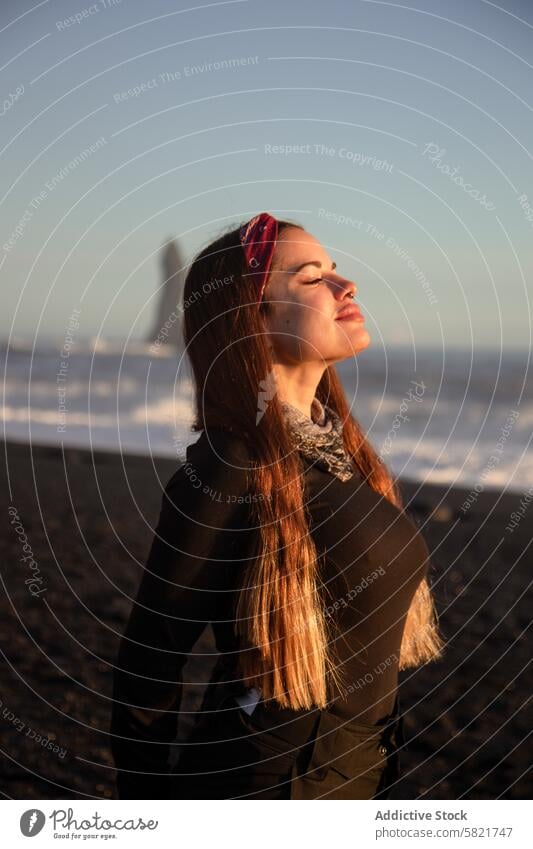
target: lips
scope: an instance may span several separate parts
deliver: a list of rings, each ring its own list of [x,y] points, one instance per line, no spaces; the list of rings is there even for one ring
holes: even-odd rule
[[[343,320],[348,319],[364,321],[364,317],[360,311],[356,306],[352,305],[348,305],[340,310],[337,315],[335,320]]]

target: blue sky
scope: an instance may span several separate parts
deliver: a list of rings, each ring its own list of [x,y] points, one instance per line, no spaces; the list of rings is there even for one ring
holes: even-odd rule
[[[408,3],[345,0],[260,3],[256,0],[209,3],[120,0],[30,3],[6,1],[0,5],[2,56],[2,234],[0,252],[3,302],[0,337],[63,338],[74,308],[79,310],[80,336],[144,337],[152,322],[159,282],[159,250],[166,238],[176,237],[187,257],[224,227],[264,210],[299,221],[325,244],[343,273],[355,280],[371,336],[377,345],[402,344],[526,348],[530,346],[533,215],[532,151],[533,9],[529,3],[441,0]]]

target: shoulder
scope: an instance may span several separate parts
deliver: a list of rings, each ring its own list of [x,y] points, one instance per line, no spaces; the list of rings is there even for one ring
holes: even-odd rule
[[[165,487],[165,491],[169,493],[178,487],[196,490],[210,487],[229,492],[243,492],[248,486],[248,477],[250,469],[251,453],[248,441],[241,435],[219,428],[210,428],[202,431],[198,440],[187,447],[185,461],[172,476]]]
[[[251,459],[251,453],[248,442],[242,435],[220,428],[209,428],[202,431],[198,440],[187,448],[186,459],[191,461],[205,459],[214,462],[244,464],[248,467]]]

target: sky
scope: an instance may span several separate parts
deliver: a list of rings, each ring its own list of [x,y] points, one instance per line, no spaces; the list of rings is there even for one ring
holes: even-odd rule
[[[532,114],[533,68],[533,5],[527,2],[416,0],[404,3],[367,0],[185,2],[122,0],[30,3],[4,0],[0,5],[2,103],[0,149],[2,173],[0,268],[2,291],[0,338],[61,339],[76,315],[81,338],[145,339],[157,308],[161,246],[175,238],[187,260],[221,231],[264,210],[297,221],[323,243],[343,275],[355,280],[370,335],[377,345],[413,345],[455,348],[528,349],[531,344],[533,212]]]

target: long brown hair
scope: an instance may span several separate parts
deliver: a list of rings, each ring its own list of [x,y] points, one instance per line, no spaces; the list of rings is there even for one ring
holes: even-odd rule
[[[326,707],[335,689],[343,686],[331,648],[332,638],[325,616],[317,551],[311,536],[305,504],[301,461],[293,446],[278,396],[270,391],[273,366],[264,317],[270,306],[263,301],[258,309],[256,283],[248,271],[239,239],[239,228],[230,229],[195,256],[184,285],[184,341],[193,372],[196,410],[192,430],[221,426],[245,439],[252,460],[248,476],[252,515],[258,530],[258,549],[245,569],[236,607],[235,631],[240,637],[239,666],[245,685],[260,688],[264,697],[296,710]],[[315,394],[342,418],[345,447],[369,485],[399,508],[403,506],[399,487],[351,414],[336,368],[327,366]],[[426,577],[418,586],[408,612],[401,645],[399,669],[414,667],[440,656],[444,645],[439,634],[436,610]],[[290,221],[278,221],[278,235],[287,227],[303,227]],[[266,397],[260,417],[257,408]]]

